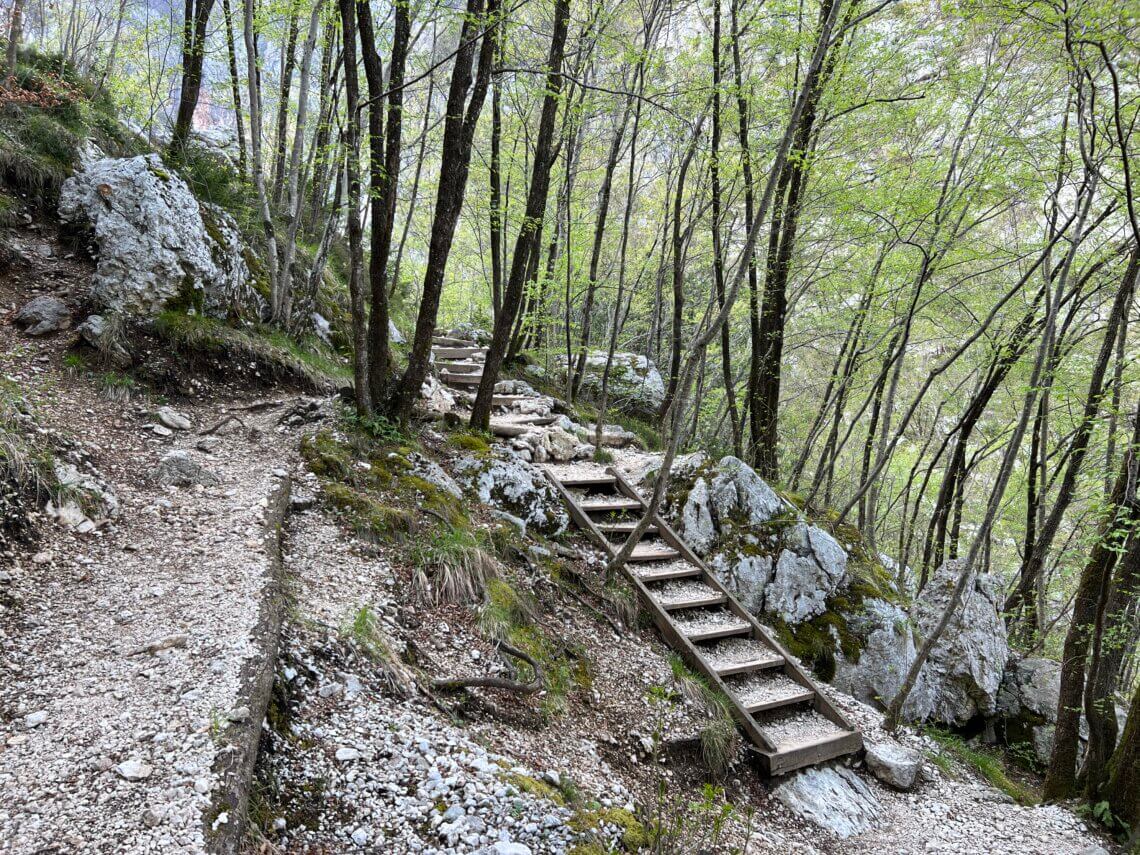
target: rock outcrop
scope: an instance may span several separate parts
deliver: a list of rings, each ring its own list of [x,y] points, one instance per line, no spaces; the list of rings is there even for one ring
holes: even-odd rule
[[[765,592],[765,610],[780,617],[789,624],[798,624],[827,611],[827,600],[846,583],[847,554],[832,536],[818,527],[799,522],[784,534],[785,547],[779,554],[774,575]]]
[[[173,450],[162,457],[154,472],[155,481],[165,486],[187,487],[196,485],[211,486],[221,483],[219,477],[199,463],[190,452],[183,450]]]
[[[616,352],[613,357],[607,388],[608,396],[607,406],[653,420],[664,401],[665,383],[657,366],[643,355],[626,352]],[[588,353],[580,389],[589,396],[600,396],[607,355],[605,351],[593,350]],[[564,354],[558,362],[559,372],[565,372],[567,363]]]
[[[481,501],[524,520],[531,527],[548,535],[559,534],[569,526],[569,519],[562,502],[545,476],[539,469],[513,454],[490,456],[468,455],[459,459],[454,466],[456,477],[462,486],[474,492]]]
[[[1000,717],[999,728],[1005,742],[1010,746],[1029,745],[1037,762],[1047,765],[1051,756],[1060,688],[1061,663],[1043,658],[1014,658],[1008,662],[997,698],[997,710]],[[1086,731],[1087,725],[1082,715],[1081,730]]]
[[[812,767],[796,774],[776,789],[773,795],[792,812],[843,839],[871,830],[877,826],[883,808],[868,786],[855,774],[845,767]]]
[[[986,575],[972,572],[963,600],[954,617],[934,648],[924,668],[924,674],[932,689],[927,700],[915,707],[916,717],[961,726],[977,716],[991,716],[997,711],[997,698],[1010,652],[996,581]],[[921,638],[930,635],[941,618],[962,569],[961,560],[949,560],[939,567],[921,593],[916,605],[917,633]]]
[[[262,316],[266,303],[253,286],[249,253],[232,218],[218,207],[199,202],[182,179],[167,170],[157,154],[125,158],[104,158],[92,161],[62,185],[59,206],[60,220],[76,229],[91,234],[98,259],[91,296],[105,310],[150,317],[173,305],[190,306],[217,317],[231,315]]]
[[[851,618],[850,625],[852,630],[865,640],[857,662],[848,662],[840,656],[833,681],[836,687],[864,702],[883,707],[896,695],[916,654],[915,638],[907,613],[897,605],[877,598],[869,598],[864,601],[862,613]],[[905,711],[908,718],[918,718],[917,710],[932,708],[931,687],[923,670],[910,694]]]

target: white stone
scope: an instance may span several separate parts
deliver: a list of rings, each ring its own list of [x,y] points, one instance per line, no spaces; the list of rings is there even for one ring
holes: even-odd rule
[[[135,782],[141,781],[147,779],[152,774],[153,766],[141,761],[132,759],[123,762],[114,767],[114,771],[121,777],[128,781]]]
[[[884,741],[867,745],[865,759],[868,767],[879,780],[899,790],[909,790],[913,788],[922,766],[922,756],[919,751],[905,747],[894,741]]]
[[[815,767],[798,773],[775,790],[774,796],[793,813],[835,834],[842,839],[871,830],[878,825],[882,807],[866,784],[847,768]]]

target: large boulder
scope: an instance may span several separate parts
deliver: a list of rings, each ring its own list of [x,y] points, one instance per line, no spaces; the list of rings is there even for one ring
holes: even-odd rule
[[[849,628],[865,641],[857,663],[838,658],[833,684],[839,689],[866,703],[885,707],[898,692],[916,655],[916,646],[908,614],[897,605],[878,598],[866,598],[862,614],[849,616]],[[919,718],[918,711],[932,708],[932,688],[923,670],[908,698],[904,713],[909,718]]]
[[[218,207],[199,202],[183,180],[168,170],[156,154],[126,158],[103,158],[92,161],[62,185],[58,210],[62,221],[92,235],[98,258],[91,295],[100,306],[111,311],[153,317],[172,304],[195,307],[213,316],[239,315],[262,316],[266,301],[255,291],[248,260],[251,256],[242,241],[235,221]]]
[[[793,626],[826,612],[828,599],[846,583],[847,554],[840,544],[829,534],[819,527],[800,522],[784,534],[784,548],[777,559],[775,573],[765,592],[765,609]]]
[[[1060,689],[1061,663],[1045,658],[1015,658],[1007,663],[997,700],[997,711],[1000,718],[999,729],[1006,743],[1012,746],[1027,746],[1038,763],[1047,764],[1051,757]],[[1088,727],[1082,715],[1081,723],[1082,731]]]
[[[614,352],[607,386],[608,406],[648,418],[654,418],[664,401],[665,383],[656,365],[643,355],[626,352]],[[607,352],[589,350],[580,388],[589,395],[600,396],[604,371],[607,360]],[[560,367],[565,370],[567,358],[563,355],[560,360]]]
[[[916,717],[961,726],[978,716],[988,717],[995,713],[1004,670],[1010,654],[998,586],[990,576],[971,571],[963,600],[945,631],[934,646],[923,672],[932,689],[924,703],[916,706]],[[928,637],[941,619],[962,570],[962,561],[953,558],[939,567],[921,593],[915,607],[918,637]]]
[[[537,530],[549,535],[561,533],[569,526],[569,518],[559,497],[540,469],[510,453],[492,456],[468,455],[458,459],[453,468],[460,485],[475,493],[481,501],[520,518]]]
[[[882,807],[869,787],[855,774],[845,767],[824,767],[807,769],[796,774],[776,789],[774,795],[786,808],[798,817],[805,819],[843,839],[871,830],[879,824]]]

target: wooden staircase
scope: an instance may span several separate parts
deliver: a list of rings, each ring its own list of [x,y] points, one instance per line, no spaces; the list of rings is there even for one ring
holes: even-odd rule
[[[802,668],[721,583],[660,516],[656,516],[624,569],[666,641],[698,672],[729,699],[735,719],[751,741],[765,773],[774,776],[861,750],[862,733],[826,698]],[[647,505],[616,468],[577,463],[542,467],[578,526],[612,558],[646,510]]]

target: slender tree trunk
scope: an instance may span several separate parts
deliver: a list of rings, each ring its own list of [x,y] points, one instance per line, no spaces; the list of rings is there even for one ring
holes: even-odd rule
[[[471,416],[471,426],[485,431],[489,425],[494,389],[522,298],[528,270],[539,250],[540,233],[548,196],[555,122],[562,86],[562,64],[568,29],[570,0],[556,0],[552,35],[547,67],[546,86],[535,149],[533,173],[522,227],[516,240],[509,277],[504,291],[502,307],[494,326],[491,343],[485,358],[482,375]]]
[[[243,110],[241,96],[235,42],[234,38],[230,0],[222,0],[226,35],[227,53],[229,65],[230,79],[238,147],[238,163],[239,177],[244,179],[247,173],[247,157]]]
[[[363,238],[360,214],[361,207],[360,148],[360,116],[357,47],[356,13],[354,0],[338,0],[342,27],[346,92],[346,118],[344,130],[347,183],[347,227],[349,243],[349,286],[353,349],[353,371],[356,411],[362,415],[370,413],[373,407],[369,395],[365,307],[362,278],[363,258]]]
[[[294,140],[288,166],[287,182],[288,186],[287,204],[284,217],[286,235],[284,247],[278,303],[275,307],[275,322],[286,329],[291,323],[298,229],[302,202],[300,191],[300,176],[308,112],[308,94],[313,53],[315,49],[320,20],[321,6],[319,2],[313,4],[306,37],[302,50],[300,85]]]
[[[290,96],[296,57],[296,45],[299,32],[299,22],[298,7],[290,2],[287,41],[283,55],[275,138],[275,154],[272,177],[272,206],[275,211],[280,208],[284,188],[287,141],[287,127]]]
[[[169,151],[178,159],[182,156],[193,125],[193,116],[197,106],[202,82],[206,26],[215,0],[185,0],[184,15],[182,59],[182,71],[180,95]]]
[[[251,173],[258,203],[258,213],[265,236],[266,243],[263,261],[267,270],[270,288],[271,305],[275,305],[279,299],[278,253],[275,229],[265,187],[261,144],[262,134],[262,114],[260,98],[260,72],[258,64],[257,36],[254,26],[254,0],[243,0],[244,5],[243,30],[247,60],[248,101],[250,120],[250,137]]]
[[[1134,837],[1140,825],[1140,686],[1137,686],[1133,696],[1123,734],[1110,762],[1108,781],[1104,792],[1115,816],[1131,825]]]
[[[433,220],[422,294],[412,346],[405,371],[389,397],[386,409],[389,417],[401,424],[406,424],[427,373],[445,272],[466,187],[474,133],[489,85],[495,46],[495,38],[486,32],[480,42],[477,73],[472,74],[476,48],[476,33],[490,22],[497,22],[498,0],[488,0],[485,12],[482,0],[468,0],[448,92],[435,212]]]
[[[721,226],[722,207],[720,177],[721,101],[721,13],[720,0],[714,0],[712,55],[713,94],[710,167],[711,219],[713,254],[713,268],[718,307],[723,306],[725,291],[725,251],[722,243]],[[732,369],[730,325],[725,323],[721,329],[721,355],[724,390],[734,454],[739,458],[743,456],[743,445],[739,415],[737,409],[735,390],[735,381]]]

